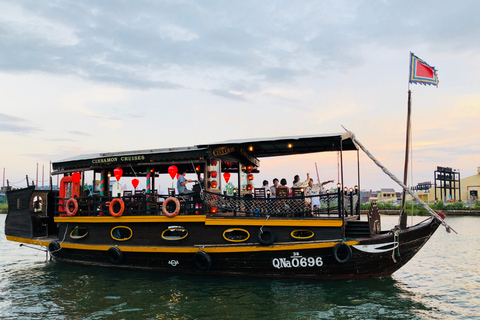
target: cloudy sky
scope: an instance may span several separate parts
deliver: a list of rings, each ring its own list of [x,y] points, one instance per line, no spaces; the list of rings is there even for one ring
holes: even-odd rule
[[[49,162],[87,153],[186,146],[237,139],[344,132],[342,126],[354,132],[359,140],[398,177],[403,177],[409,62],[410,51],[438,69],[439,87],[411,85],[412,97],[413,158],[409,184],[432,180],[437,165],[459,169],[462,177],[473,175],[480,164],[480,148],[478,142],[480,107],[480,1],[280,1],[35,1],[0,1],[0,134],[1,140],[0,167],[4,168],[11,185],[22,186],[25,175],[35,176],[37,163],[47,171]],[[288,159],[263,160],[257,180],[286,177],[290,182],[295,174],[314,173],[317,161],[320,180],[337,179],[337,154]],[[370,190],[388,186],[401,190],[362,154],[362,187]]]

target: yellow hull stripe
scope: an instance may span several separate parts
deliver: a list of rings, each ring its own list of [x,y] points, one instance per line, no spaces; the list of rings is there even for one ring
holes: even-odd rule
[[[316,249],[333,247],[339,242],[327,242],[325,243],[313,243],[291,244],[279,244],[268,246],[246,245],[238,246],[213,246],[177,247],[162,247],[128,246],[117,246],[121,251],[126,252],[164,253],[194,253],[200,251],[204,251],[208,253],[229,253],[252,252],[278,251],[287,250],[295,250],[299,251],[307,249]],[[62,248],[82,250],[87,250],[106,251],[113,246],[109,245],[91,245],[68,243],[60,243]],[[37,245],[48,246],[50,241],[22,238],[7,236],[7,240]],[[356,245],[360,243],[357,241],[346,241],[345,243],[349,245]]]
[[[205,223],[205,225],[230,226],[276,226],[309,227],[341,227],[343,223],[341,219],[329,220],[319,220],[313,219],[303,220],[281,219],[254,219],[242,218],[238,219],[220,218],[208,218],[204,215],[178,216],[171,218],[165,216],[130,216],[112,217],[108,216],[100,217],[55,217],[53,221],[60,223],[143,223],[147,222],[168,223],[184,223],[188,222],[197,223]]]

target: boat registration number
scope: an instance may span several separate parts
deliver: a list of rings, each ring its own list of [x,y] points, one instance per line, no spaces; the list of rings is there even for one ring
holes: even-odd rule
[[[303,257],[298,254],[300,253],[294,252],[293,256],[289,258],[276,258],[272,259],[272,266],[278,269],[287,268],[296,268],[315,267],[319,267],[323,266],[323,261],[321,257]]]

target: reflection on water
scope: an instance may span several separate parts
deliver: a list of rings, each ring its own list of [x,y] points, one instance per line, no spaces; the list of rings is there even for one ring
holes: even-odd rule
[[[474,230],[473,223],[479,223],[480,218],[451,218],[449,222],[461,234],[452,236],[440,229],[420,253],[406,266],[391,277],[343,281],[286,280],[178,275],[88,267],[49,262],[45,262],[45,254],[7,242],[2,234],[0,239],[1,267],[2,276],[0,282],[0,317],[25,319],[259,319],[417,319],[474,318],[478,313],[480,279],[476,267],[479,263],[479,237]],[[3,220],[0,227],[3,230]]]

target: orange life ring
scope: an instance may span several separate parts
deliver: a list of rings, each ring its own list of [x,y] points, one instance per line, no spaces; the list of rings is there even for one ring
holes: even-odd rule
[[[78,209],[78,203],[76,199],[72,198],[71,198],[66,202],[66,206],[65,210],[67,214],[67,216],[73,216],[77,213]],[[74,208],[72,212],[70,209],[70,205],[73,205]]]
[[[109,211],[112,216],[117,217],[121,216],[123,214],[125,207],[124,201],[123,200],[119,198],[116,198],[112,200],[109,205]],[[114,206],[116,202],[118,202],[120,206],[120,210],[117,212],[114,211]]]
[[[180,209],[180,203],[178,199],[174,197],[168,197],[170,198],[166,199],[164,203],[163,202],[162,210],[165,215],[169,217],[174,217],[179,213]],[[176,208],[174,212],[170,213],[170,211],[169,213],[166,207],[167,205],[170,201],[172,201],[176,204]]]

